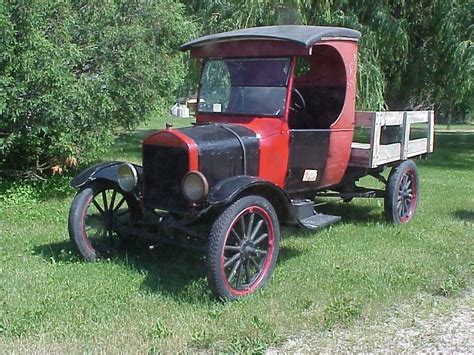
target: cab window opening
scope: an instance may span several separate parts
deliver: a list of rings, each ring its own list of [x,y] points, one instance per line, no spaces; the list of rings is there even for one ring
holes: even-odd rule
[[[313,56],[297,57],[295,71],[295,78],[293,82],[293,91],[291,96],[290,109],[288,124],[290,129],[329,129],[332,124],[337,120],[341,113],[343,108],[346,94],[346,75],[343,61],[337,50],[330,46],[326,45],[319,45],[314,48]],[[301,107],[301,101],[304,101],[304,108]]]
[[[210,59],[205,62],[200,83],[198,111],[202,113],[237,114],[272,116],[282,116],[285,110],[287,86],[290,66],[290,57],[282,58],[260,58]]]

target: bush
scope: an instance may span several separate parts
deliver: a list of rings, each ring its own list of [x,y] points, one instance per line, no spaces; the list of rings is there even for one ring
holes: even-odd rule
[[[182,6],[171,0],[95,2],[43,0],[18,1],[0,3],[0,29],[2,33],[0,41],[0,172],[7,175],[18,174],[43,174],[54,167],[58,169],[93,159],[111,142],[118,131],[132,128],[167,101],[181,84],[186,74],[185,56],[177,48],[192,36],[193,24],[185,19]]]

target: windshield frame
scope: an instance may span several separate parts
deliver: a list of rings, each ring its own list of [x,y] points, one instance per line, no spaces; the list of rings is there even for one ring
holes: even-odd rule
[[[288,91],[290,84],[293,71],[293,56],[266,56],[264,57],[207,57],[202,62],[198,86],[197,100],[196,115],[222,116],[226,116],[230,117],[234,116],[239,117],[265,117],[281,119],[285,119],[288,103]],[[199,103],[201,99],[202,82],[206,66],[209,61],[245,60],[267,60],[283,59],[288,60],[288,72],[286,76],[284,84],[280,86],[259,86],[255,85],[241,86],[244,87],[279,87],[285,89],[284,96],[284,108],[277,114],[251,113],[227,112],[199,111]]]

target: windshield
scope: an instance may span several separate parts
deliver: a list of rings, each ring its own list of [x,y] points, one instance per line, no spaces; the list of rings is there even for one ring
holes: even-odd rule
[[[200,84],[198,112],[256,115],[277,116],[283,115],[285,106],[287,89],[288,76],[290,65],[290,58],[260,58],[256,59],[217,59],[207,60],[204,66]]]

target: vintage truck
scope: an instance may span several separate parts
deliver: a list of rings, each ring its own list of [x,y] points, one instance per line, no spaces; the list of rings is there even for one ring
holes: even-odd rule
[[[357,56],[359,32],[348,28],[309,26],[270,26],[244,29],[201,37],[182,46],[183,51],[190,50],[191,57],[203,59],[195,124],[191,127],[175,129],[168,127],[150,135],[143,142],[143,166],[117,161],[101,163],[83,171],[70,184],[79,190],[69,212],[69,233],[80,254],[89,261],[104,257],[133,238],[144,238],[153,244],[168,243],[201,249],[205,252],[209,285],[215,295],[223,300],[234,300],[250,294],[263,287],[271,276],[278,256],[280,240],[280,224],[291,224],[313,231],[340,220],[340,216],[326,215],[315,211],[315,195],[335,196],[347,202],[356,197],[384,198],[385,218],[392,223],[406,223],[414,217],[419,195],[419,180],[416,164],[409,158],[422,157],[433,151],[433,112],[355,112]],[[385,190],[357,187],[356,182],[363,176],[372,176],[385,184]],[[381,174],[388,168],[392,169],[386,178]]]

